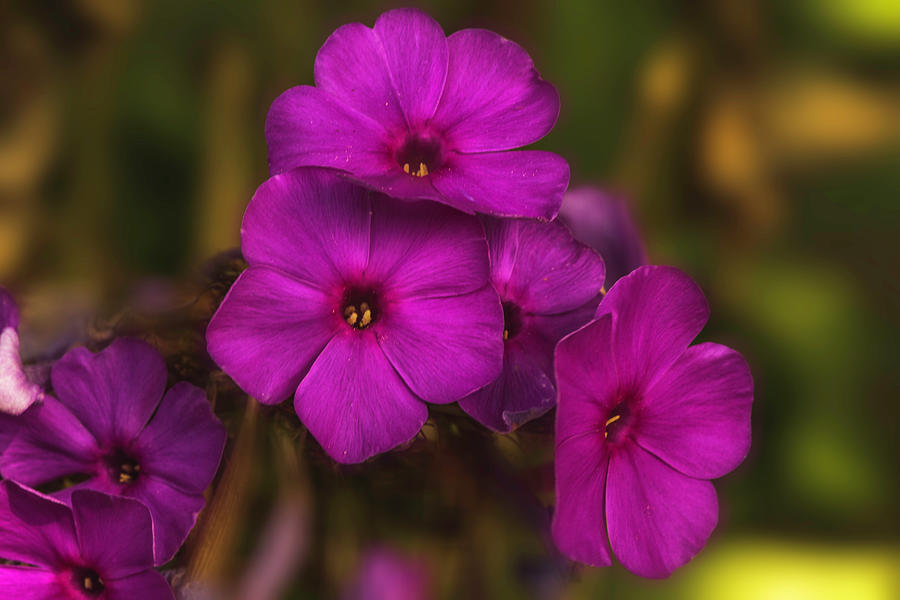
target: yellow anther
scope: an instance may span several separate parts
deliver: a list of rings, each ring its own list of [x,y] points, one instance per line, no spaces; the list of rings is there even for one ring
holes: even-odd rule
[[[130,483],[132,480],[132,476],[129,474],[124,472],[119,474],[119,483]]]
[[[92,590],[93,588],[93,582],[91,578],[89,577],[85,577],[84,580],[83,585],[84,589],[88,590]]]
[[[608,428],[608,426],[621,418],[621,417],[622,416],[617,414],[607,420],[605,424],[605,428]],[[608,437],[608,431],[604,431],[604,438]]]
[[[354,305],[350,305],[345,308],[344,313],[343,313],[345,317],[349,317],[352,314],[356,312],[356,308]]]
[[[412,171],[409,163],[403,163],[403,171],[408,174],[417,177],[424,177],[428,175],[429,171],[427,165],[420,161],[418,167],[416,171]]]
[[[362,316],[360,323],[360,327],[365,327],[370,324],[372,319],[372,315],[371,310],[365,310]]]
[[[509,338],[509,331],[508,329],[504,329],[503,334],[503,338],[504,340],[508,340]]]
[[[358,313],[354,311],[348,316],[346,320],[348,324],[352,325],[351,326],[355,325],[358,319],[359,315]]]

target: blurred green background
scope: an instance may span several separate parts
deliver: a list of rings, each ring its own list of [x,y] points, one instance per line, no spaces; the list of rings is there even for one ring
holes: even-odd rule
[[[505,598],[811,598],[891,599],[900,597],[900,541],[898,423],[900,336],[900,3],[892,0],[703,1],[679,3],[663,1],[438,0],[419,3],[450,32],[472,26],[490,28],[526,46],[543,76],[559,88],[563,110],[555,130],[537,146],[563,154],[572,164],[573,185],[593,183],[628,193],[654,262],[680,266],[696,278],[710,298],[714,316],[701,338],[729,344],[746,354],[755,375],[754,444],[748,460],[720,482],[721,524],[700,556],[665,582],[641,581],[621,568],[569,571],[542,567],[549,553],[539,531],[506,509],[502,491],[483,491],[481,479],[458,473],[462,460],[418,476],[416,459],[368,473],[311,466],[313,539],[285,588],[285,598],[331,597],[351,575],[362,548],[380,537],[427,562],[440,597]],[[390,3],[265,0],[12,0],[0,4],[0,280],[20,296],[28,326],[39,331],[77,311],[112,313],[152,284],[164,290],[190,279],[210,256],[238,245],[241,211],[267,173],[263,123],[270,102],[289,86],[311,82],[315,52],[333,28],[352,20],[370,24]],[[491,442],[521,470],[546,470],[546,444],[525,432]],[[546,479],[533,487],[546,504]],[[522,455],[545,464],[521,466]]]

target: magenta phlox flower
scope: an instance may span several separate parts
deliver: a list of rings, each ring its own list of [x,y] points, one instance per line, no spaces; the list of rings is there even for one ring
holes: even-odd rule
[[[566,191],[559,215],[560,220],[569,228],[575,238],[600,252],[606,264],[606,279],[605,286],[608,290],[616,281],[636,268],[647,263],[647,257],[643,241],[624,197],[615,193],[591,187],[582,187]]]
[[[523,220],[483,218],[490,252],[492,282],[500,296],[504,311],[504,360],[502,374],[489,385],[459,401],[461,408],[485,426],[497,431],[506,432],[550,410],[556,403],[556,390],[553,372],[553,351],[558,340],[591,320],[596,310],[604,280],[604,261],[594,250],[576,241],[562,224]]]
[[[562,552],[577,561],[596,566],[611,565],[611,551],[626,568],[645,577],[665,577],[692,558],[704,546],[718,520],[717,496],[710,480],[725,475],[744,460],[750,445],[750,416],[754,385],[748,366],[740,354],[715,342],[688,346],[705,325],[710,311],[701,290],[687,275],[672,267],[644,266],[619,280],[604,298],[597,311],[597,319],[560,341],[556,351],[555,363],[559,393],[556,429],[556,508],[553,519],[553,537]]]
[[[171,558],[183,543],[205,502],[202,494],[217,472],[226,437],[225,429],[212,412],[204,391],[186,382],[178,383],[165,393],[167,373],[163,359],[153,347],[138,339],[120,338],[96,355],[84,348],[72,349],[52,367],[52,384],[56,398],[48,396],[20,417],[0,417],[0,430],[13,438],[0,457],[0,474],[33,488],[70,476],[87,476],[86,480],[53,494],[67,502],[77,490],[90,489],[113,495],[132,497],[146,504],[152,517],[157,565]]]
[[[240,275],[207,327],[208,353],[246,392],[265,404],[279,403],[294,393],[294,407],[301,421],[331,457],[342,463],[357,463],[412,439],[428,417],[425,402],[451,403],[492,381],[501,370],[503,317],[500,302],[489,281],[488,255],[483,229],[477,219],[436,203],[396,201],[355,185],[324,170],[298,169],[269,179],[257,191],[245,212],[242,229],[242,251],[250,267]]]
[[[559,97],[554,87],[540,78],[528,54],[518,45],[489,30],[468,29],[446,36],[438,23],[418,9],[394,9],[379,16],[373,29],[356,22],[339,27],[320,48],[314,66],[315,86],[297,86],[286,91],[273,102],[266,121],[270,171],[273,175],[302,165],[338,169],[367,186],[396,198],[436,200],[467,212],[552,219],[556,215],[569,179],[569,165],[558,155],[542,151],[508,151],[537,141],[551,131],[559,112]]]
[[[72,494],[71,506],[11,481],[0,482],[0,558],[22,564],[0,564],[0,598],[23,600],[174,600],[173,592],[162,575],[153,570],[154,561],[153,536],[150,513],[139,501],[81,489]]]
[[[18,330],[20,319],[19,310],[11,294],[4,288],[0,286],[0,413],[18,415],[43,398],[42,388],[29,380],[23,367],[20,354]],[[4,443],[0,440],[0,450]]]

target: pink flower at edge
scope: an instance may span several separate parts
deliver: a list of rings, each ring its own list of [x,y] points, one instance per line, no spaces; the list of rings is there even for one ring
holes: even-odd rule
[[[725,475],[743,462],[750,445],[750,415],[754,385],[746,361],[734,350],[712,342],[688,346],[705,325],[710,311],[701,290],[687,275],[672,267],[644,266],[619,280],[600,303],[595,320],[563,339],[556,348],[555,363],[559,394],[556,427],[556,506],[552,527],[554,540],[563,553],[576,561],[595,566],[611,565],[611,551],[628,570],[645,577],[665,577],[691,559],[704,546],[718,519],[717,497],[710,480]]]
[[[315,86],[298,86],[285,91],[272,103],[265,125],[270,171],[274,175],[302,165],[337,169],[366,186],[397,198],[437,200],[465,212],[553,219],[557,213],[569,180],[569,166],[563,158],[547,151],[509,151],[532,143],[546,135],[557,121],[560,103],[555,87],[541,79],[527,53],[518,45],[489,30],[465,29],[447,37],[437,22],[418,9],[395,9],[380,15],[372,29],[358,22],[339,27],[320,48],[315,61]]]
[[[15,415],[22,414],[33,404],[43,398],[43,391],[39,385],[29,381],[23,366],[20,354],[18,330],[20,318],[19,310],[11,294],[0,286],[0,412]],[[0,450],[5,442],[0,441]]]

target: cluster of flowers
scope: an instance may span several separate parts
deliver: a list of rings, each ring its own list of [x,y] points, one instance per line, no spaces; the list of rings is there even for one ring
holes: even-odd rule
[[[688,276],[671,267],[640,266],[644,255],[628,220],[606,213],[601,224],[625,243],[614,244],[591,222],[597,199],[588,192],[569,193],[561,220],[557,220],[570,175],[566,160],[546,151],[515,150],[546,136],[557,120],[560,99],[554,87],[541,79],[523,48],[491,31],[468,29],[447,36],[433,19],[418,10],[400,9],[381,14],[373,29],[359,23],[342,26],[327,39],[315,59],[315,86],[289,88],[272,104],[265,127],[271,175],[249,202],[241,230],[241,251],[249,266],[235,282],[207,327],[209,356],[249,395],[268,405],[292,398],[298,418],[331,457],[341,463],[359,463],[412,440],[428,418],[427,403],[454,403],[490,430],[506,433],[557,406],[553,537],[562,552],[583,564],[610,565],[612,551],[629,570],[648,577],[666,576],[700,550],[717,522],[717,499],[710,481],[737,467],[749,449],[752,378],[740,354],[714,343],[689,346],[708,320],[707,300]],[[20,417],[4,417],[0,471],[5,479],[0,513],[0,556],[41,566],[28,572],[37,581],[76,588],[83,594],[151,580],[150,567],[171,558],[189,531],[220,458],[225,435],[200,389],[178,383],[162,398],[166,370],[155,350],[135,340],[119,340],[97,355],[76,348],[53,366],[52,391]],[[76,473],[90,478],[47,496],[28,489]],[[20,567],[0,567],[0,576],[21,585]],[[137,556],[133,540],[152,537],[152,551]],[[127,551],[109,542],[133,530]],[[145,590],[125,597],[165,597]],[[24,394],[29,385],[23,378],[14,381]]]
[[[97,354],[76,347],[54,363],[51,373],[52,395],[27,380],[18,352],[18,309],[8,292],[0,288],[0,397],[4,400],[0,417],[0,551],[0,557],[28,566],[0,565],[0,593],[1,597],[147,599],[173,598],[168,582],[152,568],[171,560],[185,540],[205,502],[203,492],[215,476],[225,444],[226,431],[211,410],[204,391],[186,382],[176,383],[166,392],[167,368],[159,352],[143,341],[121,337]]]

